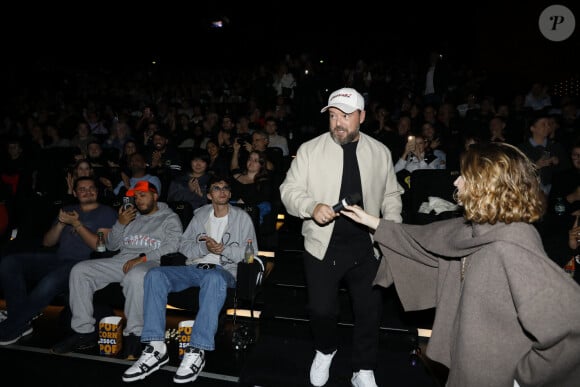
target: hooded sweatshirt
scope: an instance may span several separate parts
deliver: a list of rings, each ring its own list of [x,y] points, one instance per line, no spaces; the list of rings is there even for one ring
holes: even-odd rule
[[[142,253],[146,254],[148,261],[153,261],[160,262],[161,256],[178,251],[179,241],[182,234],[182,225],[178,216],[166,203],[158,202],[158,211],[150,215],[143,215],[138,212],[136,218],[131,222],[125,226],[121,224],[117,221],[113,226],[111,232],[108,234],[106,243],[108,251],[121,250],[117,256],[126,258],[127,260],[137,257]]]

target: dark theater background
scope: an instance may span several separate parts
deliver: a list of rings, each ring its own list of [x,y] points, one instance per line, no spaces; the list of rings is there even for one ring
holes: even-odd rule
[[[555,3],[549,1],[513,2],[484,1],[455,3],[435,2],[356,2],[342,7],[335,3],[265,2],[228,2],[215,1],[210,3],[156,2],[150,3],[124,2],[111,5],[78,3],[61,7],[41,4],[34,7],[7,6],[1,29],[4,43],[3,55],[6,79],[58,65],[75,66],[89,69],[97,64],[115,67],[147,65],[154,61],[159,66],[181,66],[187,68],[222,65],[230,68],[280,59],[286,54],[308,53],[314,58],[352,64],[359,58],[393,61],[403,57],[415,57],[417,61],[425,60],[429,49],[436,46],[451,61],[484,70],[500,84],[507,80],[512,85],[529,84],[534,78],[551,83],[577,76],[580,61],[578,31],[565,41],[553,42],[543,37],[538,28],[538,18],[543,9]],[[558,1],[576,14],[578,5],[570,1]]]
[[[63,133],[74,134],[84,108],[107,111],[113,123],[119,117],[136,124],[145,107],[185,108],[190,99],[218,119],[257,112],[258,120],[268,111],[289,111],[268,106],[274,72],[289,57],[296,75],[297,95],[290,104],[291,118],[281,125],[291,139],[288,156],[281,157],[282,168],[288,168],[299,145],[328,127],[328,116],[319,113],[330,92],[344,86],[360,59],[372,69],[373,87],[366,110],[369,118],[372,106],[383,107],[399,119],[403,99],[422,101],[430,51],[436,49],[453,69],[453,82],[447,90],[453,104],[463,103],[467,96],[493,97],[497,103],[510,104],[527,93],[535,81],[548,87],[557,108],[567,95],[580,102],[580,2],[532,0],[524,2],[485,0],[454,2],[424,0],[331,2],[267,1],[124,1],[108,2],[4,2],[0,14],[0,147],[3,134],[23,132],[39,113],[48,118],[54,109],[63,120]],[[256,304],[239,305],[254,308],[262,314],[257,322],[245,315],[227,319],[217,338],[218,350],[210,352],[202,377],[195,382],[196,387],[253,386],[297,387],[307,385],[313,351],[307,309],[307,289],[303,270],[301,220],[288,214],[281,204],[266,239],[273,266],[266,264],[269,275]],[[49,308],[34,324],[34,333],[13,344],[0,348],[4,379],[15,379],[24,384],[71,386],[119,386],[129,360],[104,358],[95,348],[62,356],[51,355],[49,349],[70,331],[64,304]],[[394,285],[385,291],[378,379],[392,386],[443,387],[448,369],[420,355],[428,343],[434,310],[403,313]],[[38,237],[45,218],[51,220],[62,202],[45,194],[50,190],[33,192],[34,201],[27,202],[16,242],[28,249]],[[69,170],[69,158],[79,153],[73,147],[39,150],[35,162],[46,187],[59,187],[66,182],[61,173]],[[547,40],[538,26],[541,12],[553,4],[565,5],[576,18],[575,31],[563,41]],[[340,350],[334,364],[332,387],[350,385],[350,352]],[[176,356],[170,363],[138,386],[173,386],[172,375],[179,364]],[[350,344],[352,322],[349,309],[344,307],[340,326],[346,350]],[[189,310],[168,312],[168,333],[175,333],[180,320],[193,318]],[[444,192],[447,182],[436,175],[417,190]],[[235,327],[257,328],[259,340],[240,352],[239,341],[254,338]],[[341,303],[348,306],[348,293],[341,291]],[[168,336],[177,350],[177,335]],[[186,146],[183,154],[190,157],[194,152]],[[449,168],[450,186],[456,171]],[[264,106],[253,105],[260,96]],[[524,128],[523,118],[516,127]]]

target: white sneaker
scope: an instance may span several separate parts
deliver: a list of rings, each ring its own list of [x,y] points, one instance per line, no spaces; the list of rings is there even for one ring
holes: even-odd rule
[[[205,354],[204,350],[188,347],[185,351],[184,355],[179,367],[176,372],[173,379],[174,383],[184,383],[191,382],[195,381],[201,372],[205,364]]]
[[[328,380],[329,376],[329,371],[333,358],[336,354],[337,350],[330,354],[324,354],[317,350],[310,371],[310,381],[313,386],[324,386]]]
[[[123,382],[131,382],[143,379],[160,368],[170,360],[167,352],[163,353],[154,350],[153,346],[147,344],[146,347],[139,358],[130,368],[126,370],[122,377]]]
[[[374,376],[374,372],[371,370],[361,370],[358,372],[354,372],[351,381],[352,387],[378,387],[375,380]]]

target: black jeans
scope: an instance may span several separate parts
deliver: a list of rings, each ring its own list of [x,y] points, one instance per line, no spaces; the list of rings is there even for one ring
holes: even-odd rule
[[[333,257],[328,255],[321,261],[305,251],[304,256],[304,264],[308,290],[308,307],[315,346],[317,350],[327,354],[338,348],[339,288],[343,279],[349,291],[354,317],[352,361],[353,370],[366,369],[375,369],[377,361],[382,300],[380,288],[371,286],[379,266],[379,261],[372,255],[361,258],[357,261],[347,256],[338,256]]]
[[[3,288],[9,318],[2,325],[3,334],[8,334],[19,330],[47,306],[48,306],[55,296],[68,291],[68,281],[71,268],[79,261],[65,260],[59,260],[55,253],[24,253],[4,256],[0,262],[0,282]],[[34,287],[29,289],[30,283],[34,283]]]

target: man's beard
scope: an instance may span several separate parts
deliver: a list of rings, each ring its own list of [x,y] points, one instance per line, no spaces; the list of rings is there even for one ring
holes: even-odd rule
[[[143,209],[140,209],[138,206],[137,209],[141,215],[147,215],[153,212],[155,208],[155,206],[154,205],[150,205]]]
[[[346,137],[342,138],[340,138],[336,137],[334,130],[330,131],[331,136],[336,143],[340,145],[344,145],[352,142],[356,140],[356,139],[359,134],[359,130],[358,129],[352,132],[348,133],[347,133]],[[341,129],[341,127],[338,127],[334,129],[336,130],[337,129]]]

